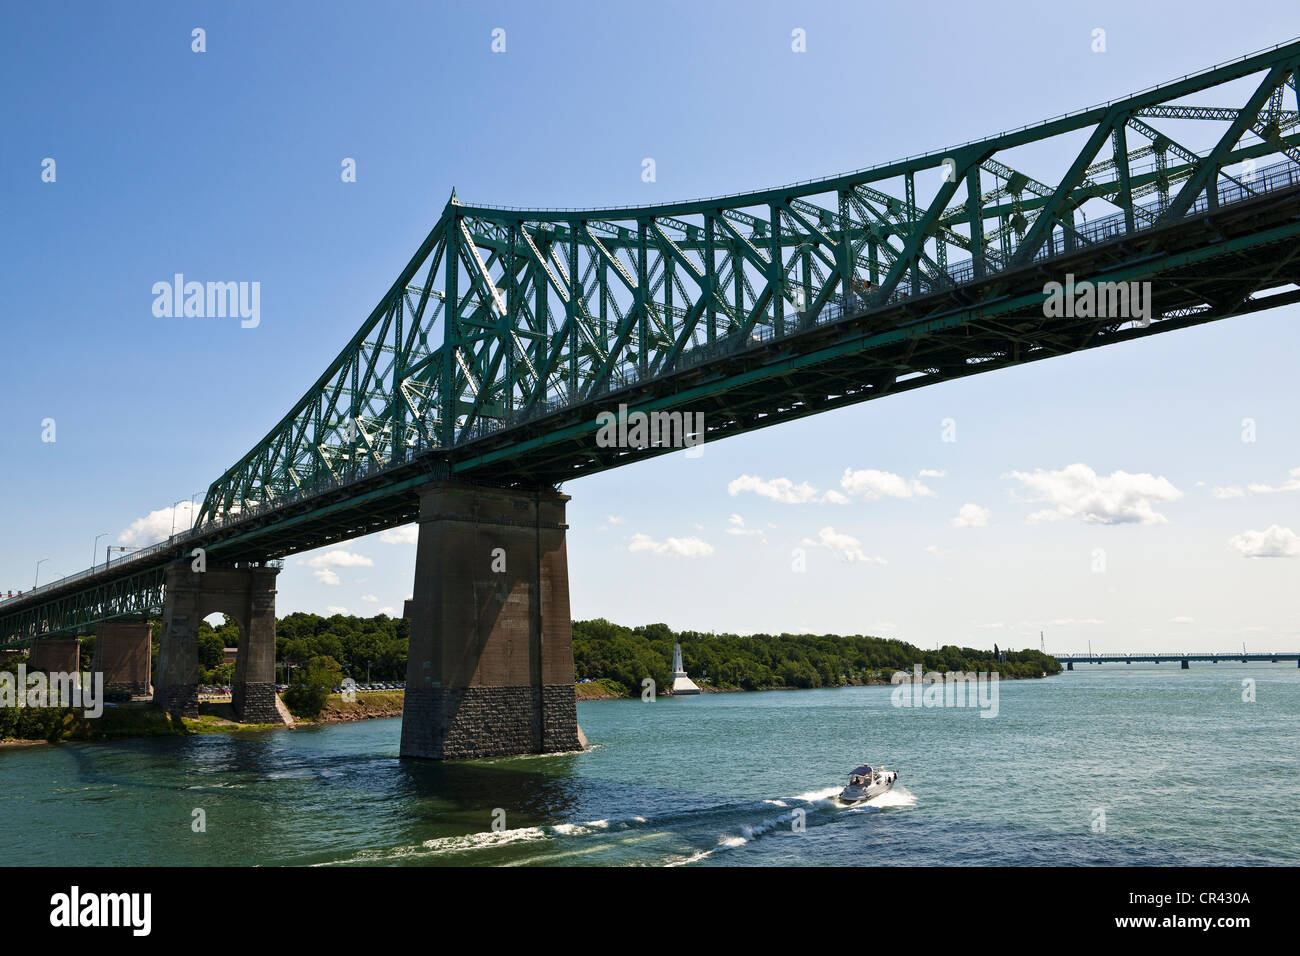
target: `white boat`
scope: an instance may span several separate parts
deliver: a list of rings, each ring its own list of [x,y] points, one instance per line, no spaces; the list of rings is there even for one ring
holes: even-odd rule
[[[898,777],[898,772],[864,764],[854,769],[850,774],[849,783],[839,795],[840,800],[850,804],[869,800],[890,790]]]

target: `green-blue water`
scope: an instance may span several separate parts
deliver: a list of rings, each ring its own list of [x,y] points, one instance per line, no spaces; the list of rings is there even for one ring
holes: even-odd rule
[[[0,753],[0,820],[12,836],[0,851],[0,865],[217,864],[677,864],[1183,864],[1300,863],[1300,673],[1294,665],[1222,664],[1192,666],[1107,664],[1036,681],[1001,682],[998,717],[981,718],[977,709],[903,709],[890,705],[891,688],[866,687],[579,704],[579,720],[595,747],[587,753],[441,765],[398,761],[399,720],[371,721],[292,731],[8,749]],[[862,760],[901,770],[898,788],[870,805],[844,809],[831,799]],[[1243,678],[1255,679],[1255,703],[1242,702]],[[206,833],[192,831],[195,808],[206,813]]]

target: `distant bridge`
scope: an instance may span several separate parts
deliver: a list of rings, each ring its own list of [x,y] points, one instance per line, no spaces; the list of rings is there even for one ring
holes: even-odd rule
[[[1258,653],[1230,652],[1226,653],[1192,653],[1156,654],[1146,653],[1124,654],[1081,654],[1053,655],[1069,670],[1073,670],[1075,663],[1083,664],[1120,663],[1158,663],[1179,662],[1183,669],[1189,669],[1191,661],[1214,663],[1225,662],[1262,662],[1277,663],[1295,660],[1300,668],[1300,653]]]

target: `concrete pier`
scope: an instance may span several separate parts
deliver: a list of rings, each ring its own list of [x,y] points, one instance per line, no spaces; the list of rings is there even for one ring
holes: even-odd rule
[[[553,490],[512,490],[441,481],[421,492],[419,537],[413,597],[410,603],[410,642],[400,752],[403,757],[446,759],[579,750],[567,569],[565,505],[569,497]]]
[[[280,722],[283,718],[277,706],[274,679],[275,643],[275,582],[280,568],[263,566],[192,571],[187,559],[167,568],[164,631],[160,648],[159,685],[154,699],[170,713],[197,717],[197,630],[200,622],[214,612],[222,612],[238,622],[240,634],[232,701],[238,720],[254,723]]]
[[[34,670],[39,670],[49,673],[80,673],[80,639],[75,637],[46,637],[33,642],[30,650],[29,667]]]
[[[93,671],[103,673],[105,693],[114,695],[147,696],[152,692],[152,668],[151,624],[147,621],[109,621],[97,625]]]

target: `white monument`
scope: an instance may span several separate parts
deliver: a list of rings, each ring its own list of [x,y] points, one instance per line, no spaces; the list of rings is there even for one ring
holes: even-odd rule
[[[696,695],[701,693],[700,689],[687,675],[683,666],[680,644],[674,644],[673,679],[671,690],[673,695]]]

